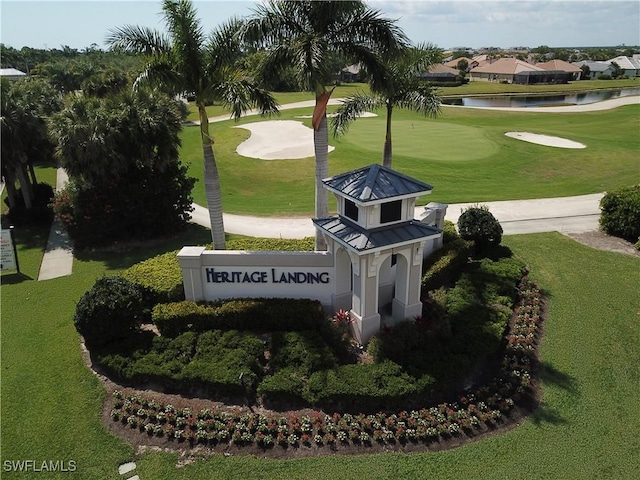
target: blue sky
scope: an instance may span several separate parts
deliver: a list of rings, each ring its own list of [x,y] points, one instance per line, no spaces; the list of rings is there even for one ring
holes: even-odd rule
[[[442,48],[465,47],[502,47],[547,45],[551,47],[640,45],[640,1],[595,1],[573,0],[568,1],[522,0],[505,1],[367,0],[369,4],[390,18],[398,19],[399,24],[413,42],[429,42]],[[101,48],[105,48],[104,39],[109,29],[127,24],[142,25],[162,29],[160,1],[113,0],[109,1],[86,0],[78,1],[41,0],[0,0],[0,42],[19,49],[25,46],[36,48],[59,48],[63,45],[81,49],[95,43]],[[258,2],[241,0],[194,0],[204,29],[208,31],[232,16],[248,16]]]

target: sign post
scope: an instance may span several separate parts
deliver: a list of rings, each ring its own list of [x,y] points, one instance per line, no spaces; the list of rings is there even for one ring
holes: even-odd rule
[[[16,270],[20,273],[16,244],[14,238],[14,227],[10,225],[9,230],[0,230],[0,270]]]

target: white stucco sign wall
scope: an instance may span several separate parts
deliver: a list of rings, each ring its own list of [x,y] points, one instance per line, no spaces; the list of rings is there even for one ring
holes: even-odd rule
[[[327,252],[261,252],[204,250],[204,247],[184,247],[177,256],[183,271],[186,300],[201,301],[212,301],[220,299],[269,297],[284,298],[310,298],[319,300],[327,309],[331,309],[334,278],[333,256]]]

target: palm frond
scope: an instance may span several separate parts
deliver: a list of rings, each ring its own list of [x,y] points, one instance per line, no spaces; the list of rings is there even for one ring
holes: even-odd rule
[[[401,107],[406,108],[421,113],[434,119],[440,112],[441,106],[441,99],[432,86],[428,85],[422,85],[412,90],[405,93],[402,97],[397,100],[396,104]]]
[[[237,17],[233,17],[226,22],[222,24],[212,31],[209,36],[206,48],[207,52],[207,68],[211,71],[236,62],[242,55],[240,31],[243,26],[243,21]]]
[[[366,112],[377,109],[385,104],[384,100],[378,96],[372,96],[361,93],[348,96],[342,103],[335,114],[331,119],[331,131],[334,137],[345,134],[352,122]]]
[[[253,108],[259,109],[262,115],[278,114],[277,102],[267,91],[259,88],[246,78],[241,76],[239,72],[226,68],[221,73],[222,80],[216,83],[215,87],[212,92],[215,99],[220,101],[225,107],[230,109],[233,118],[237,120],[246,112]]]
[[[167,38],[156,30],[139,26],[126,25],[121,27],[110,29],[105,39],[106,44],[113,49],[134,53],[141,53],[147,55],[156,55],[165,53],[170,50],[170,44]]]

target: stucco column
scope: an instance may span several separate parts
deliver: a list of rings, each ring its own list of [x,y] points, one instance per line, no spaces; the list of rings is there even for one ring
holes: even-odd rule
[[[378,286],[377,267],[374,262],[374,256],[370,254],[359,258],[358,269],[354,268],[353,277],[353,291],[351,315],[355,322],[353,330],[354,336],[359,343],[364,344],[369,340],[371,336],[380,330],[380,316],[378,312]]]
[[[395,323],[407,319],[412,319],[422,314],[422,304],[420,299],[422,264],[422,252],[425,242],[415,243],[410,249],[404,249],[398,253],[398,260],[396,268],[396,294],[392,304],[392,314]]]
[[[183,273],[183,281],[186,300],[195,301],[200,301],[204,300],[203,282],[202,275],[202,254],[206,248],[195,246],[186,246],[181,249],[177,256],[180,265]]]

